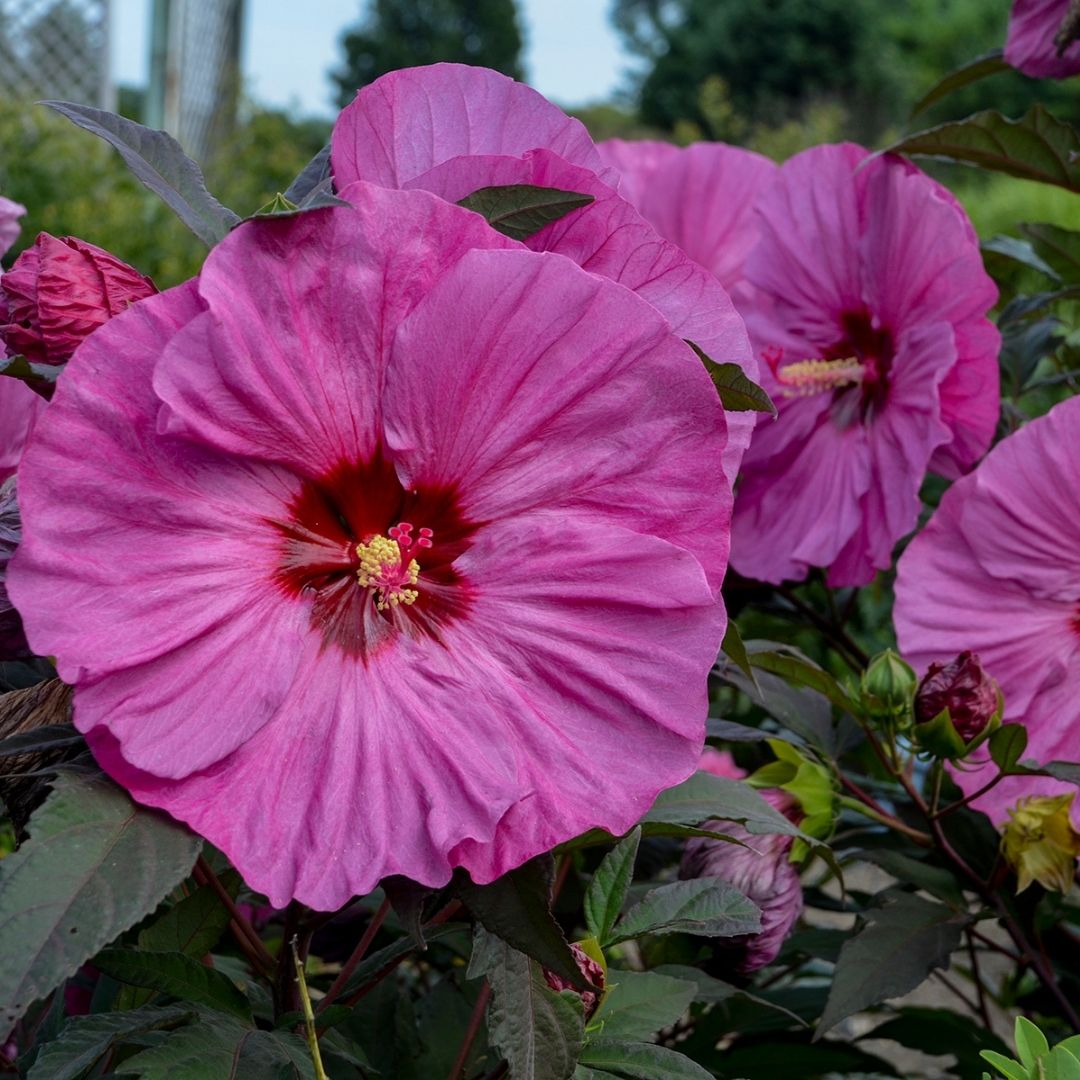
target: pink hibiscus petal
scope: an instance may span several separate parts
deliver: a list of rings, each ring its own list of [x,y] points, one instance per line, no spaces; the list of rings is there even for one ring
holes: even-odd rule
[[[1073,40],[1060,56],[1054,40],[1070,10],[1070,0],[1014,0],[1011,10],[1004,53],[1006,62],[1030,77],[1064,79],[1080,72],[1080,40]]]
[[[621,190],[658,232],[712,272],[729,291],[742,281],[744,264],[758,236],[758,222],[753,212],[755,201],[777,169],[777,164],[757,153],[719,143],[699,143],[681,149],[663,144],[611,141],[598,145],[602,156],[622,173]]]
[[[279,907],[292,896],[319,909],[333,909],[351,895],[369,892],[384,875],[402,874],[429,885],[446,884],[453,866],[464,866],[478,882],[488,881],[565,838],[598,826],[624,832],[663,788],[690,774],[698,757],[706,709],[705,676],[714,659],[725,621],[698,564],[688,553],[651,537],[544,513],[484,529],[461,567],[478,584],[474,621],[449,633],[444,647],[427,641],[403,641],[400,654],[382,653],[368,668],[346,667],[330,652],[304,659],[305,677],[271,723],[225,761],[176,783],[133,770],[112,737],[97,729],[90,740],[103,765],[141,801],[166,809],[230,853],[245,878]],[[629,767],[618,775],[595,768],[596,754],[613,739],[628,750]],[[589,660],[599,645],[606,657],[602,680]],[[638,571],[641,559],[651,567],[647,580]],[[313,855],[327,850],[337,853],[331,860]]]
[[[725,438],[724,413],[701,363],[676,339],[655,310],[631,292],[593,275],[579,275],[561,285],[561,303],[553,307],[549,297],[570,261],[552,253],[522,260],[522,253],[474,251],[463,257],[400,328],[387,380],[385,429],[404,485],[440,487],[454,478],[463,492],[463,511],[470,520],[488,521],[542,506],[586,508],[598,518],[644,532],[655,532],[699,555],[715,588],[722,580],[726,554],[715,540],[725,532],[730,505],[721,465]],[[476,421],[463,430],[460,416]]]
[[[674,334],[695,343],[717,362],[735,362],[754,381],[759,373],[743,323],[719,282],[674,245],[663,238],[624,200],[592,173],[543,149],[528,152],[521,158],[481,156],[455,158],[418,177],[407,186],[431,191],[454,203],[482,187],[526,184],[591,195],[595,201],[540,230],[524,242],[531,250],[561,253],[591,272],[618,282],[649,301],[668,321]],[[727,413],[728,439],[724,460],[725,475],[733,483],[756,420],[754,413]]]
[[[38,655],[56,655],[60,677],[77,686],[75,720],[82,731],[107,722],[125,742],[132,761],[144,768],[175,776],[227,754],[265,722],[289,686],[295,666],[289,651],[306,619],[303,604],[268,603],[263,583],[278,561],[279,538],[258,528],[265,515],[277,514],[297,485],[277,472],[182,448],[183,465],[178,465],[178,448],[156,438],[154,421],[157,405],[148,385],[155,354],[200,307],[192,285],[136,305],[93,334],[71,359],[20,468],[19,501],[27,527],[8,574],[10,596],[23,615],[28,639]],[[200,714],[188,701],[195,671],[207,707]],[[102,704],[100,687],[108,685],[110,697]]]
[[[20,230],[19,218],[26,214],[26,207],[0,195],[0,256],[6,254],[18,237]]]
[[[615,181],[614,173],[604,165],[584,126],[565,114],[536,91],[490,69],[443,63],[391,72],[360,90],[357,96],[339,115],[332,136],[332,168],[338,190],[358,179],[388,187],[400,187],[449,158],[477,154],[516,155],[543,146],[567,159]]]
[[[199,280],[199,292],[210,313],[178,335],[155,375],[155,391],[166,404],[160,422],[161,431],[199,438],[224,450],[280,462],[308,476],[326,472],[342,461],[370,457],[374,451],[389,333],[445,269],[472,247],[516,247],[472,214],[421,192],[394,194],[373,185],[358,184],[344,192],[356,210],[333,208],[260,224],[259,230],[236,230],[210,253]],[[339,257],[365,244],[379,252],[380,262]],[[326,289],[328,264],[340,278],[336,288]],[[317,362],[320,379],[311,379],[310,370]]]
[[[0,482],[13,475],[18,464],[24,447],[45,405],[45,400],[16,378],[0,377]]]

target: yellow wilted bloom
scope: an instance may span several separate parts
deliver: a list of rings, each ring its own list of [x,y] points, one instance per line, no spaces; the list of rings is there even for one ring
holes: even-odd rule
[[[1020,800],[1016,807],[1009,810],[1010,821],[1005,825],[1002,846],[1005,858],[1017,873],[1019,894],[1035,880],[1049,890],[1067,894],[1072,884],[1076,858],[1080,853],[1080,833],[1072,826],[1070,810],[1075,797],[1073,793],[1054,797],[1027,797]]]

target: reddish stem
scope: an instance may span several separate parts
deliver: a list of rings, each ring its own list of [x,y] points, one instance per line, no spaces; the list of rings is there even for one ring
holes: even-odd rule
[[[480,988],[460,1049],[446,1080],[458,1080],[464,1071],[470,1053],[484,1018],[484,1014],[491,996],[491,987],[485,979]]]
[[[390,901],[385,899],[370,920],[358,944],[339,972],[315,1010],[316,1015],[320,1014],[335,1000],[366,954],[390,909]]]

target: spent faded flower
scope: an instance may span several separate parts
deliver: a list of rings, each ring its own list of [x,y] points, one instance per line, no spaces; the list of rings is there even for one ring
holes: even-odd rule
[[[768,363],[762,379],[780,408],[777,421],[759,423],[745,461],[733,529],[732,565],[742,574],[769,582],[804,579],[811,567],[827,567],[833,586],[864,584],[890,563],[894,544],[917,523],[920,487],[928,468],[951,477],[970,467],[988,447],[998,417],[998,331],[986,317],[997,291],[983,269],[976,234],[952,195],[913,166],[896,157],[874,157],[854,144],[813,147],[785,163],[757,201],[761,236],[745,264],[749,298],[742,308],[755,346]]]
[[[1076,870],[1076,862],[1080,852],[1080,833],[1073,826],[1069,815],[1077,792],[1051,797],[1028,796],[1021,798],[1016,806],[1009,808],[1002,838],[1002,851],[1006,860],[1017,874],[1017,893],[1023,892],[1036,880],[1046,889],[1066,894],[1071,890]]]
[[[153,282],[105,250],[74,237],[59,238],[41,232],[33,244],[19,255],[11,269],[0,278],[0,336],[11,355],[19,354],[36,363],[57,365],[65,363],[88,335],[132,303],[156,292]]]
[[[1080,11],[1072,0],[1014,0],[1010,14],[1004,54],[1006,62],[1027,75],[1038,78],[1065,78],[1080,73]]]
[[[790,860],[793,837],[778,834],[760,835],[751,833],[743,826],[728,821],[712,821],[703,826],[742,841],[742,846],[705,837],[692,838],[687,844],[680,869],[681,878],[717,877],[741,891],[760,908],[762,929],[757,933],[724,939],[715,946],[730,957],[733,969],[743,976],[771,964],[803,910],[803,896],[799,872]],[[745,775],[728,753],[706,748],[699,766],[714,775],[736,780]],[[791,813],[794,801],[784,792],[771,789],[760,792],[780,812]]]
[[[678,336],[696,342],[712,359],[737,363],[754,379],[758,371],[743,324],[722,285],[674,244],[665,239],[615,190],[619,174],[606,166],[583,126],[531,89],[493,71],[452,63],[392,72],[362,89],[336,121],[332,142],[332,164],[336,184],[344,197],[351,198],[349,184],[361,179],[387,187],[427,190],[455,203],[483,188],[524,184],[590,195],[594,201],[537,231],[524,242],[529,249],[563,254],[591,272],[612,279],[642,296],[661,313]],[[753,428],[753,413],[730,414],[724,468],[732,482]]]
[[[482,884],[591,826],[624,833],[662,790],[693,772],[703,737],[707,678],[726,622],[718,594],[725,567],[730,496],[721,471],[725,421],[708,376],[655,310],[630,291],[552,254],[534,254],[496,234],[481,218],[426,193],[370,188],[352,193],[356,206],[244,224],[213,249],[198,280],[137,304],[88,339],[69,364],[19,469],[24,537],[8,582],[36,651],[55,655],[61,677],[75,684],[75,721],[104,767],[140,801],[163,808],[212,840],[277,907],[292,897],[331,909],[392,873],[437,886],[460,865]],[[613,746],[630,764],[608,768]]]
[[[1004,700],[1004,718],[1028,728],[1026,756],[1040,762],[1077,759],[1080,730],[1080,564],[1080,398],[1072,398],[1000,442],[978,468],[949,488],[926,528],[913,540],[899,561],[894,618],[902,651],[920,671],[963,648],[977,652],[987,673],[999,684]],[[1073,790],[1067,785],[1047,778],[1008,777],[973,804],[1001,824],[1008,808],[1023,796]],[[954,778],[969,795],[986,784],[997,769],[988,761],[980,768],[965,766]]]

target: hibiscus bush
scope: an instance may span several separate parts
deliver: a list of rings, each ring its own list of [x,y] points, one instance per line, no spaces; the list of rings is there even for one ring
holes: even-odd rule
[[[330,143],[266,206],[245,220],[210,193],[200,170],[168,135],[81,105],[48,103],[87,139],[100,136],[206,249],[194,276],[168,289],[88,239],[40,233],[0,277],[0,760],[1,1070],[36,1080],[100,1077],[517,1080],[1080,1076],[1080,807],[1080,560],[1079,231],[1045,221],[981,240],[931,157],[1080,191],[1080,133],[1038,107],[1022,118],[987,112],[913,132],[882,152],[846,143],[810,147],[780,164],[738,146],[592,140],[581,124],[523,85],[487,69],[443,64],[391,72],[362,89],[337,118]],[[1005,51],[944,76],[920,110],[1008,63],[1041,78],[1080,72],[1080,10],[1068,0],[1017,0]],[[0,245],[13,246],[27,207],[0,196]]]

